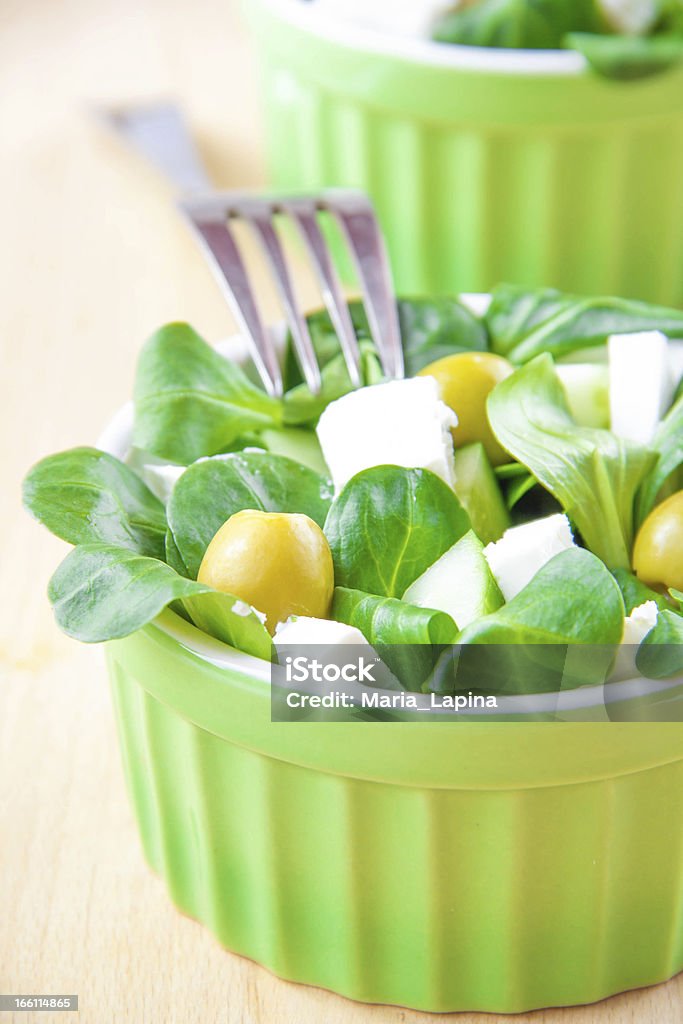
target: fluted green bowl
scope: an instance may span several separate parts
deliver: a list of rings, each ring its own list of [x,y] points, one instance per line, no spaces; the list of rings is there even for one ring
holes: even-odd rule
[[[619,294],[671,305],[683,305],[683,66],[634,82],[611,82],[591,72],[579,54],[569,51],[499,51],[407,40],[337,24],[300,0],[250,0],[246,6],[260,58],[271,180],[278,189],[299,191],[334,186],[361,188],[374,198],[388,241],[399,292],[452,294],[457,291],[486,291],[501,279],[533,286],[549,285],[582,294]]]
[[[229,650],[167,611],[154,625],[108,646],[108,659],[126,776],[148,862],[165,880],[175,905],[210,928],[223,945],[262,964],[283,978],[321,986],[355,999],[434,1011],[481,1010],[501,1013],[590,1002],[624,990],[664,981],[683,968],[683,725],[631,723],[271,723],[267,664]]]

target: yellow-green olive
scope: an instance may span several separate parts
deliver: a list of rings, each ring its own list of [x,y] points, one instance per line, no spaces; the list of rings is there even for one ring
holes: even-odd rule
[[[683,489],[671,496],[655,508],[644,521],[638,533],[635,544],[633,558],[634,569],[639,579],[650,586],[683,590]]]
[[[329,613],[334,585],[333,563],[329,545],[320,527],[306,515],[245,510],[233,515],[216,533],[205,552],[198,574],[198,580],[220,591],[233,594],[266,615],[266,626],[272,634],[278,624],[294,614],[323,618]]]
[[[474,442],[482,443],[492,464],[499,465],[509,461],[510,457],[498,443],[489,424],[486,408],[486,402],[489,394],[497,384],[513,372],[513,368],[506,359],[491,353],[467,352],[447,356],[427,366],[420,371],[420,375],[429,375],[436,378],[440,386],[443,400],[458,416],[458,425],[452,430],[455,447]]]

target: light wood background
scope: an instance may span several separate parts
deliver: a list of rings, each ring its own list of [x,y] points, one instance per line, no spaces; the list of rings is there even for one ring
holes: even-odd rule
[[[231,0],[0,0],[0,463],[3,482],[0,525],[0,992],[79,993],[80,1014],[15,1014],[18,1024],[79,1019],[90,1024],[320,1022],[371,1024],[445,1020],[398,1009],[357,1005],[321,991],[280,982],[255,965],[222,951],[207,932],[172,909],[159,881],[144,866],[124,790],[100,651],[71,643],[54,628],[45,595],[46,581],[64,549],[19,509],[20,478],[32,461],[51,451],[94,440],[109,414],[129,396],[139,344],[161,322],[186,318],[211,339],[230,331],[232,324],[162,182],[94,126],[87,113],[90,104],[175,96],[182,100],[216,179],[225,186],[262,183],[253,59]],[[540,1024],[670,1024],[683,1020],[683,976],[668,984],[579,1010],[548,1011],[515,1019]],[[491,1021],[492,1017],[463,1015],[462,1022]]]

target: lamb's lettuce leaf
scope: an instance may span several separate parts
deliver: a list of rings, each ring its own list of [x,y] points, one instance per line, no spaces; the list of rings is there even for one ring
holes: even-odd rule
[[[659,610],[656,626],[649,632],[639,647],[636,657],[636,664],[639,671],[647,678],[659,679],[673,677],[683,673],[683,616],[672,610]]]
[[[363,471],[350,480],[332,504],[325,526],[325,532],[331,548],[335,567],[335,580],[339,586],[387,597],[400,597],[415,580],[463,535],[471,528],[469,518],[454,493],[439,477],[427,470],[380,466]]]
[[[135,410],[133,445],[170,461],[186,465],[203,456],[209,456],[224,450],[237,439],[253,431],[280,424],[282,419],[281,403],[252,383],[237,365],[218,354],[187,324],[175,323],[163,327],[148,340],[140,355],[134,388]]]
[[[445,659],[438,666],[429,688],[440,692],[476,690],[506,695],[550,692],[604,683],[610,671],[623,632],[624,606],[617,583],[599,559],[584,549],[572,548],[557,555],[546,564],[520,593],[498,610],[471,623],[460,634],[456,661]]]
[[[336,620],[358,628],[393,674],[407,689],[420,692],[425,679],[430,675],[443,647],[454,643],[459,631],[452,618],[444,612],[418,607],[394,598],[381,597],[337,586],[334,593],[331,615]]]
[[[182,601],[195,624],[220,640],[256,657],[271,659],[271,638],[258,617],[245,603],[231,595],[220,593],[207,586],[180,576],[169,566],[157,559],[141,556],[129,550],[102,544],[89,544],[76,547],[58,568],[50,581],[48,592],[58,625],[68,635],[85,642],[101,642],[126,636],[152,621],[165,607],[175,601]]]
[[[184,565],[192,578],[196,578],[204,553],[214,535],[229,517],[245,508],[270,512],[296,512],[305,514],[323,527],[332,499],[332,487],[329,481],[312,470],[286,457],[263,453],[249,453],[245,452],[203,459],[188,467],[174,487],[167,508],[170,536],[167,545],[177,567]]]
[[[339,344],[337,340],[337,354],[321,368],[322,387],[319,393],[313,393],[305,383],[300,383],[287,392],[284,397],[284,421],[286,425],[300,427],[315,424],[327,405],[349,393],[353,386],[343,354],[339,350]],[[374,347],[370,342],[360,342],[361,361],[360,375],[364,387],[379,382],[384,378]]]
[[[480,0],[477,3],[444,15],[438,21],[433,36],[437,41],[455,44],[499,48],[542,49],[559,49],[567,33],[573,31],[600,32],[606,27],[594,0],[534,0],[528,3],[521,0]]]
[[[625,569],[614,569],[613,574],[621,591],[625,606],[626,615],[630,615],[635,608],[649,601],[654,601],[660,609],[665,610],[671,607],[670,603],[664,595],[653,590],[640,580],[631,572]]]
[[[413,375],[428,364],[453,353],[472,350],[483,351],[488,348],[488,335],[485,325],[459,301],[452,298],[401,299],[396,303],[407,375]],[[350,391],[352,386],[344,358],[340,351],[340,343],[328,313],[323,309],[308,315],[307,322],[312,342],[322,371],[323,385],[320,395],[313,395],[303,382],[291,338],[287,340],[283,372],[286,391],[284,406],[285,421],[289,424],[300,425],[315,423],[326,405]],[[354,300],[347,304],[361,352],[361,378],[366,385],[380,382],[383,376],[380,363],[372,340],[364,306],[360,300]]]
[[[626,81],[649,77],[676,65],[683,59],[683,34],[669,32],[651,36],[603,35],[580,32],[573,32],[565,38],[565,45],[581,53],[595,72],[607,78]]]
[[[416,606],[402,600],[374,595],[342,587],[336,587],[334,593],[331,617],[336,620],[358,628],[373,646],[385,644],[432,644],[441,645],[455,643],[458,630],[452,618],[444,612]]]
[[[633,300],[614,298],[583,298],[565,294],[553,289],[530,290],[521,286],[502,284],[494,290],[491,304],[485,318],[491,339],[492,350],[516,363],[524,363],[543,353],[549,353],[557,359],[570,353],[604,343],[611,334],[658,330],[670,337],[683,338],[683,311],[661,307]]]
[[[497,611],[470,624],[460,635],[460,643],[467,644],[618,644],[622,636],[625,611],[622,596],[617,582],[598,557],[581,548],[573,547],[554,556],[515,597]]]
[[[461,303],[451,298],[399,300],[397,306],[407,375],[412,376],[429,364],[449,355],[465,351],[486,351],[488,347],[488,334],[484,323]]]
[[[681,395],[660,424],[651,445],[658,457],[656,462],[645,478],[638,496],[638,519],[640,523],[647,516],[654,506],[661,490],[670,480],[674,479],[674,491],[678,482],[678,475],[683,465],[683,395]]]
[[[618,438],[609,431],[577,426],[569,413],[564,390],[554,370],[552,357],[543,354],[519,369],[495,388],[489,397],[487,407],[492,428],[502,446],[530,471],[543,487],[553,495],[579,530],[587,546],[611,568],[629,568],[633,536],[633,514],[636,491],[654,458],[649,451]]]
[[[26,508],[55,535],[72,544],[101,542],[124,547],[139,554],[163,558],[166,521],[164,506],[132,470],[113,456],[98,449],[79,447],[46,457],[31,469],[23,482],[23,500]]]

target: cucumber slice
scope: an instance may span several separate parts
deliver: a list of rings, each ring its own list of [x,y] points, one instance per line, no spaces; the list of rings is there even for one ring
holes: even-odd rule
[[[555,368],[558,376],[565,390],[570,411],[577,423],[582,426],[607,429],[610,424],[609,391],[609,371],[607,366],[593,363],[577,364],[557,364]]]
[[[417,606],[443,611],[450,615],[461,630],[475,620],[500,608],[505,601],[483,553],[483,544],[473,531],[469,531],[410,586],[403,596],[403,600]]]
[[[486,544],[499,539],[511,523],[500,488],[493,469],[486,455],[483,445],[479,443],[474,443],[455,450],[455,492],[470,517],[472,528],[481,541]]]
[[[262,431],[259,437],[270,452],[290,458],[327,477],[329,472],[324,460],[317,437],[314,431],[295,427],[283,427],[279,428],[269,428]]]

